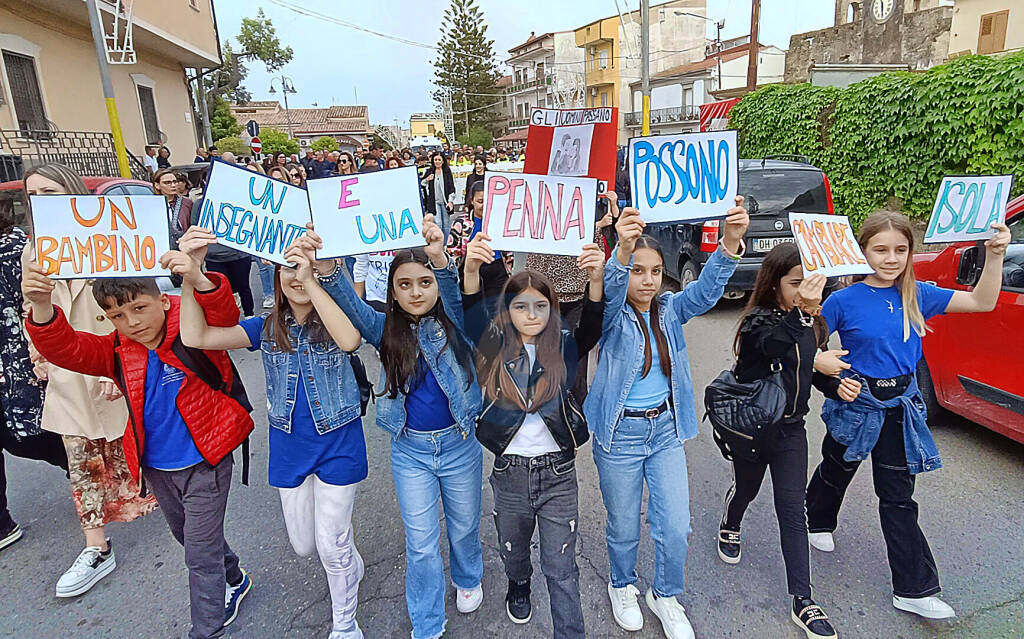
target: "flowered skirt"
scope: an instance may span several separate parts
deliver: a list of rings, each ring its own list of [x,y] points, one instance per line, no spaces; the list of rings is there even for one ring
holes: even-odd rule
[[[111,441],[64,435],[63,440],[67,453],[72,494],[83,529],[97,528],[111,522],[129,522],[156,509],[157,503],[154,496],[140,497],[140,483],[133,478],[127,466],[121,438]]]

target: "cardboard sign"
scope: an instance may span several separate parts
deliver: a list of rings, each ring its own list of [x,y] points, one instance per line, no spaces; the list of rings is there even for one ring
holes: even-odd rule
[[[207,186],[202,199],[198,224],[216,234],[218,243],[281,265],[289,265],[282,256],[293,241],[306,233],[306,225],[310,220],[309,204],[304,189],[221,161],[214,161],[211,166]]]
[[[707,219],[723,216],[729,208],[733,207],[738,185],[738,162],[737,139],[735,131],[714,132],[630,138],[629,147],[629,167],[634,206],[639,209],[642,218],[650,223]]]
[[[170,249],[168,210],[165,197],[156,195],[102,195],[30,195],[36,262],[52,277],[59,279],[79,279],[121,277],[149,277],[170,275],[159,264],[159,258]]]
[[[532,110],[527,140],[527,151],[524,172],[539,175],[590,177],[600,180],[599,193],[604,193],[615,182],[617,133],[618,129],[618,109],[613,107],[578,109],[548,109],[536,108]]]
[[[597,179],[518,173],[485,173],[483,227],[491,239],[490,246],[496,250],[502,250],[578,256],[584,245],[593,242],[597,191]]]
[[[791,228],[800,252],[804,276],[819,273],[829,277],[834,276],[874,273],[874,269],[869,266],[855,237],[848,218],[844,216],[821,214],[806,214],[789,212],[789,217]]]
[[[314,180],[307,183],[310,206],[314,227],[323,240],[323,248],[317,253],[320,259],[387,251],[427,245],[422,236],[423,217],[416,166]]]
[[[988,239],[996,235],[991,224],[1004,222],[1012,185],[1013,175],[1001,176],[948,176],[943,178],[933,212],[923,240],[924,243],[942,243]]]

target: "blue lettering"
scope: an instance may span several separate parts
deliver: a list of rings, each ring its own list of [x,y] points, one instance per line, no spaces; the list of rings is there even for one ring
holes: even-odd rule
[[[986,231],[991,225],[1002,221],[1001,219],[1002,203],[1004,202],[1003,195],[1003,182],[998,182],[989,215],[983,227],[979,228],[972,224],[968,232],[973,233],[978,233]]]
[[[404,235],[404,231],[407,229],[411,230],[413,234],[417,234],[420,232],[417,230],[410,212],[410,209],[406,208],[402,212],[400,220],[400,226],[398,234],[400,238]]]
[[[671,142],[665,142],[660,148],[658,153],[659,171],[659,182],[660,180],[660,169],[668,164],[667,163],[664,157],[665,151],[669,151],[669,159],[672,160],[672,155],[674,150],[675,144]],[[669,174],[669,190],[667,194],[663,196],[658,195],[658,200],[662,202],[667,202],[671,200],[674,194],[676,188],[675,181]],[[660,185],[658,193],[660,194]]]
[[[958,233],[962,232],[967,227],[969,223],[974,221],[980,208],[981,200],[983,196],[983,186],[980,191],[978,183],[972,183],[967,188],[960,206],[960,214],[954,225],[954,230]],[[971,198],[970,210],[967,212],[968,198]]]
[[[282,185],[279,198],[275,204],[274,199],[274,181],[267,179],[263,194],[258,199],[253,190],[257,179],[255,176],[250,178],[249,189],[250,201],[255,206],[263,205],[265,210],[268,204],[274,215],[279,214],[287,190],[287,186]]]
[[[357,229],[361,239],[366,244],[371,244],[377,241],[378,237],[380,237],[380,233],[379,224],[378,224],[372,237],[367,237],[361,225],[362,216],[356,216]]]
[[[726,195],[729,189],[730,171],[729,172],[730,162],[730,148],[726,141],[722,140],[719,143],[716,159],[720,169],[725,168],[719,172],[720,176],[724,177],[724,182],[720,179],[716,181],[718,188],[716,195],[718,199],[723,199]],[[722,156],[724,152],[724,159]]]

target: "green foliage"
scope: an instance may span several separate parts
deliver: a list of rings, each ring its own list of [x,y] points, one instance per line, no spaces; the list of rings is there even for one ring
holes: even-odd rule
[[[482,146],[486,149],[490,148],[493,142],[493,136],[491,132],[482,126],[474,126],[470,128],[469,133],[458,138],[459,145]]]
[[[466,118],[468,114],[468,130],[480,125],[494,132],[498,119],[496,111],[501,96],[496,84],[500,77],[494,57],[493,40],[487,38],[487,26],[476,0],[451,0],[451,4],[444,12],[441,27],[441,37],[438,43],[438,54],[434,64],[435,83],[440,89],[433,94],[436,101],[441,102],[445,91],[451,91],[455,128],[463,135],[467,134]]]
[[[271,154],[279,151],[289,155],[299,153],[300,146],[297,140],[288,137],[287,133],[271,128],[263,128],[259,135],[262,145],[262,154]]]
[[[273,72],[281,68],[293,59],[293,49],[289,47],[282,47],[275,28],[272,24],[270,19],[266,17],[262,9],[258,9],[256,18],[243,18],[239,34],[236,38],[242,47],[242,52],[239,57],[259,60],[264,63],[268,72]]]
[[[216,140],[214,144],[222,154],[229,151],[239,157],[252,155],[250,147],[239,137],[235,136],[227,136]]]
[[[222,97],[216,97],[210,112],[210,121],[212,138],[215,140],[232,136],[236,136],[243,130],[231,112],[228,102]]]
[[[322,136],[311,143],[310,148],[315,151],[334,151],[338,150],[338,144],[334,137],[327,136]]]
[[[1015,174],[1014,195],[1024,192],[1024,51],[1001,57],[963,56],[923,73],[891,72],[875,76],[842,89],[794,85],[771,85],[745,96],[730,112],[731,127],[739,130],[739,156],[757,158],[775,154],[804,154],[830,178],[837,213],[846,214],[857,224],[876,209],[888,205],[898,207],[913,218],[926,219],[930,216],[942,176],[961,174]]]

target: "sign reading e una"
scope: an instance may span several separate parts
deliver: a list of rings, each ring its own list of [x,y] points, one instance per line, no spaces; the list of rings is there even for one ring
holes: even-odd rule
[[[1001,176],[948,176],[943,178],[933,212],[923,240],[924,243],[943,243],[992,238],[995,234],[991,224],[1004,222],[1012,185],[1013,175]]]

